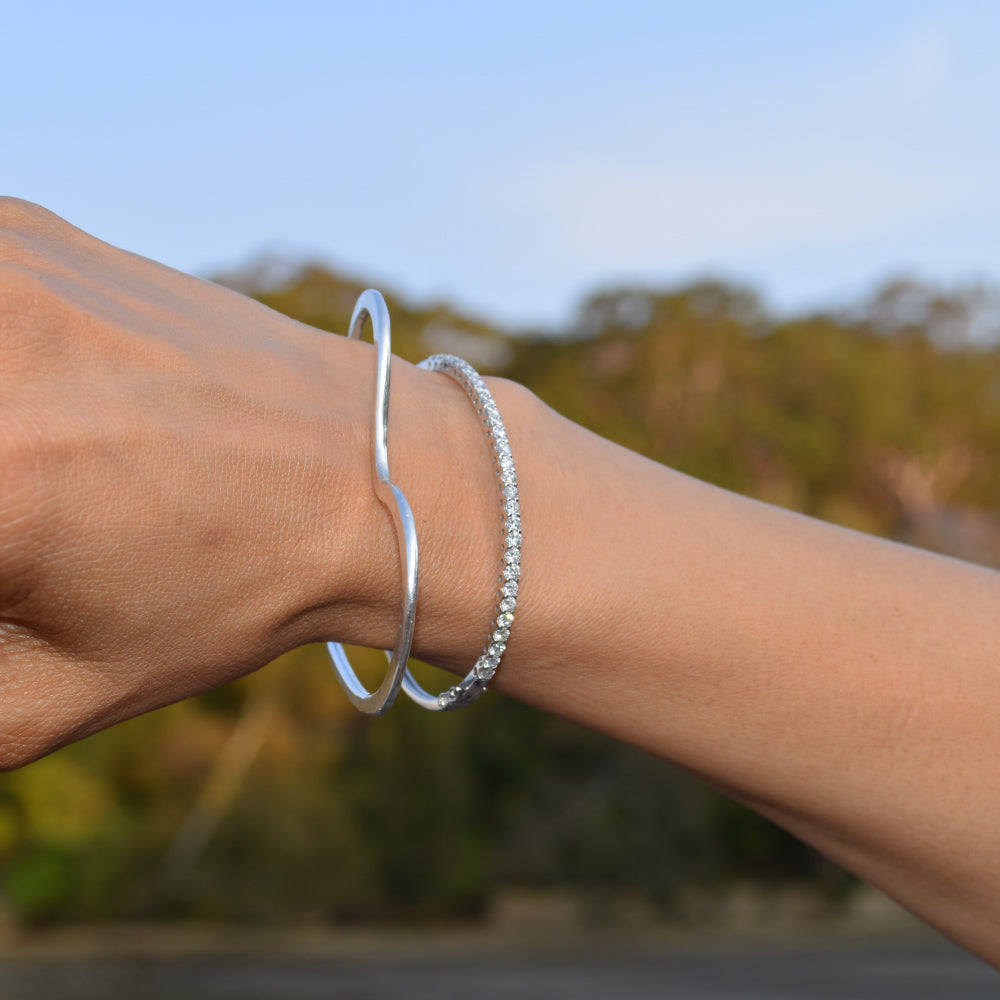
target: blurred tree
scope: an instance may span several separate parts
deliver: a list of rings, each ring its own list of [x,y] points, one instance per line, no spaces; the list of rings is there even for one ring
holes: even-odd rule
[[[692,887],[711,892],[741,878],[809,880],[841,891],[844,882],[827,863],[782,831],[673,768],[516,704],[490,697],[470,712],[433,717],[405,704],[377,721],[360,717],[342,697],[319,650],[307,648],[228,688],[114,728],[0,781],[0,873],[8,904],[18,919],[36,921],[140,915],[262,920],[439,918],[482,913],[502,885],[571,889],[597,901],[630,892],[670,910]],[[1000,567],[1000,466],[993,455],[1000,437],[1000,349],[997,345],[998,292],[978,287],[950,292],[899,279],[843,313],[773,319],[752,291],[712,281],[672,290],[626,287],[592,295],[564,331],[511,336],[439,304],[420,308],[389,294],[395,350],[412,361],[440,349],[464,355],[486,372],[514,377],[572,419],[637,451],[719,485],[852,526]],[[344,332],[362,283],[314,266],[292,268],[271,262],[226,279],[275,308],[322,329]]]

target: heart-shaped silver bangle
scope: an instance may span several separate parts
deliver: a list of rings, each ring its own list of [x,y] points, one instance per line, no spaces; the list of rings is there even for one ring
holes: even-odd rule
[[[401,580],[400,616],[393,650],[386,652],[390,666],[380,686],[370,693],[359,680],[341,643],[330,641],[327,645],[334,671],[352,703],[362,712],[373,715],[383,714],[393,706],[402,685],[413,639],[419,570],[418,546],[414,518],[406,497],[389,475],[387,432],[390,383],[391,335],[388,308],[381,293],[369,288],[358,299],[352,315],[348,336],[359,340],[366,320],[370,318],[377,357],[375,404],[372,425],[372,474],[375,493],[392,515],[396,528],[400,558]]]

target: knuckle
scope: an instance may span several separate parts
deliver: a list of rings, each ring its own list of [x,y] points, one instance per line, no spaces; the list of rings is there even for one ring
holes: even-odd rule
[[[47,283],[34,269],[13,261],[0,261],[0,324],[12,314],[16,315],[22,311],[17,308],[19,304],[25,305],[38,303],[39,299],[51,296],[51,291]]]
[[[0,699],[5,707],[0,721],[0,772],[17,769],[99,729],[109,700],[100,685],[94,683],[93,663],[58,650],[55,645],[32,629],[0,619]]]
[[[48,258],[77,242],[80,232],[54,213],[33,203],[10,197],[0,197],[0,262],[5,261],[37,268],[43,265]]]
[[[38,482],[32,450],[19,441],[13,445],[5,442],[0,451],[0,459],[4,466],[0,474],[0,610],[7,615],[18,613],[29,601],[35,589],[35,575],[30,551],[38,536],[41,521]]]
[[[51,363],[53,351],[67,327],[66,307],[57,293],[43,276],[24,266],[0,261],[0,350],[3,356],[4,399],[9,399],[9,393],[25,380],[32,382],[47,368],[46,359]]]
[[[11,360],[0,379],[0,423],[4,427],[0,439],[0,614],[22,606],[33,585],[36,561],[31,557],[35,548],[46,545],[52,502],[53,479],[58,477],[62,468],[53,460],[59,458],[61,439],[67,435],[64,423],[50,416],[44,401],[35,400],[29,390],[17,385],[17,368],[26,368],[25,351],[9,350],[10,337],[0,335],[0,347]],[[14,363],[13,354],[20,354],[20,363]]]
[[[32,202],[9,196],[0,196],[0,230],[34,235],[56,231],[68,225],[56,214]]]
[[[37,760],[56,748],[55,741],[44,733],[45,725],[39,725],[40,720],[32,712],[24,710],[25,692],[11,689],[11,684],[4,684],[8,705],[7,716],[0,731],[0,771],[14,771]]]
[[[5,732],[0,732],[0,772],[9,772],[25,766],[44,756],[47,751],[17,734],[12,735]]]
[[[0,729],[0,773],[16,770],[36,761],[64,745],[68,741],[57,733],[46,731],[51,727],[46,724],[39,726],[39,719],[33,715],[31,719],[26,718],[20,723],[16,718]]]

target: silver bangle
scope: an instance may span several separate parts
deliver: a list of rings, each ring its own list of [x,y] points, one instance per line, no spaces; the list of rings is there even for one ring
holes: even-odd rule
[[[401,688],[413,638],[418,580],[418,545],[413,515],[404,493],[391,481],[388,463],[387,433],[390,380],[391,336],[388,308],[380,292],[370,289],[363,292],[357,301],[352,317],[348,337],[360,339],[366,317],[371,319],[374,343],[377,349],[377,369],[375,403],[372,425],[372,474],[375,493],[393,516],[397,534],[401,572],[400,617],[393,650],[385,652],[391,664],[377,691],[369,692],[359,680],[341,643],[328,641],[327,647],[335,673],[354,706],[366,714],[379,715],[391,709]]]
[[[447,374],[459,383],[470,397],[479,415],[491,447],[503,510],[503,558],[492,626],[482,653],[469,673],[461,682],[437,696],[429,694],[414,678],[409,669],[404,672],[402,690],[421,707],[434,711],[457,709],[470,704],[480,697],[496,672],[507,644],[515,612],[520,578],[521,522],[517,479],[507,433],[496,404],[483,378],[465,360],[446,354],[436,354],[422,361],[418,367]]]

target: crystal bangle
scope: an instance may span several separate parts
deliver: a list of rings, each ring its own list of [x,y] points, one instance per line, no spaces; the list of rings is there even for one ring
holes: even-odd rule
[[[496,672],[508,641],[516,607],[520,577],[521,523],[517,479],[507,433],[498,408],[483,378],[465,361],[452,355],[436,354],[422,361],[418,367],[447,374],[461,385],[476,408],[491,447],[503,513],[503,555],[492,625],[482,653],[467,676],[456,685],[435,696],[423,689],[407,668],[403,676],[402,689],[414,701],[426,709],[436,711],[456,709],[470,704],[480,697]]]

